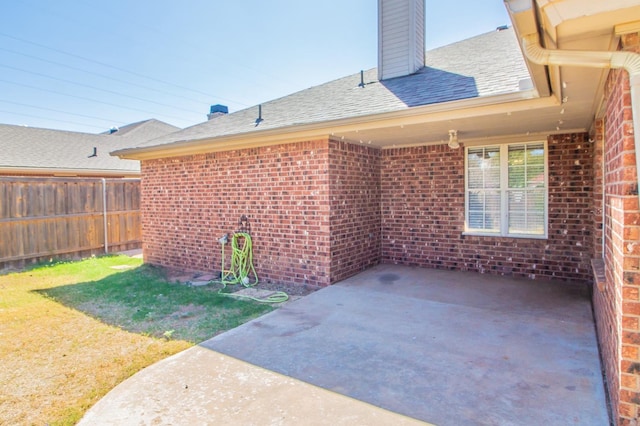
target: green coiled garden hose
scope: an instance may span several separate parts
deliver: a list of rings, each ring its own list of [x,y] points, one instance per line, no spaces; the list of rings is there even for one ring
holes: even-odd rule
[[[225,296],[248,299],[265,303],[281,303],[287,301],[289,297],[285,292],[278,291],[265,298],[258,298],[251,296],[233,293],[225,293],[224,291],[228,285],[236,285],[241,284],[247,288],[256,286],[258,283],[258,278],[253,263],[252,239],[248,233],[238,232],[233,234],[231,241],[231,247],[232,251],[230,268],[225,271],[225,238],[221,239],[222,248],[221,271],[221,278],[219,282],[223,285],[218,293]]]

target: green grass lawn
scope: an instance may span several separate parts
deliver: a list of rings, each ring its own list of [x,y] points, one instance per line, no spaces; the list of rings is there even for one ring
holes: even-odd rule
[[[125,258],[101,258],[88,260],[80,264],[67,266],[73,268],[103,264],[113,267],[131,267],[95,281],[54,287],[42,290],[41,293],[65,305],[86,313],[108,324],[117,326],[126,330],[155,337],[167,337],[198,343],[219,333],[235,327],[250,319],[272,310],[271,306],[219,296],[215,286],[195,287],[167,282],[162,270],[148,265],[140,265],[140,260]]]
[[[0,275],[0,357],[2,364],[0,371],[0,424],[75,424],[89,407],[120,382],[146,366],[273,309],[270,305],[220,296],[212,286],[194,287],[168,282],[161,269],[142,264],[140,260],[122,256],[107,256],[80,261],[44,265],[19,273]]]

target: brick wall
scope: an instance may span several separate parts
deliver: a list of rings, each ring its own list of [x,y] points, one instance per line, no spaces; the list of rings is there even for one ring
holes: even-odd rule
[[[540,277],[587,281],[591,279],[590,263],[592,240],[590,227],[593,204],[592,148],[585,134],[551,136],[548,141],[549,181],[549,237],[545,240],[471,236],[461,235],[464,228],[464,149],[452,150],[446,145],[383,150],[382,156],[381,187],[382,191],[382,261],[407,265],[446,269],[466,270],[488,273],[536,278]]]
[[[603,258],[603,253],[604,205],[604,119],[597,119],[594,124],[595,132],[593,140],[593,176],[594,180],[593,185],[593,224],[592,228],[593,236],[593,248],[594,258]]]
[[[383,150],[381,170],[382,209],[382,261],[415,266],[452,269],[466,269],[466,263],[462,258],[463,240],[460,234],[464,221],[464,149],[452,150],[445,145]]]
[[[317,285],[327,285],[345,278],[381,261],[416,266],[464,270],[519,276],[587,280],[591,277],[589,262],[593,244],[590,224],[593,208],[592,147],[581,133],[549,137],[549,238],[545,240],[463,236],[464,216],[464,149],[451,150],[446,145],[383,150],[326,140],[166,159],[143,161],[143,229],[145,257],[151,263],[188,270],[204,271],[219,270],[220,246],[217,240],[222,234],[236,230],[240,215],[248,216],[252,229],[256,267],[263,279]]]
[[[619,368],[618,364],[619,350],[619,335],[617,331],[620,325],[621,293],[616,294],[613,287],[609,285],[602,288],[594,287],[593,292],[593,306],[596,319],[596,325],[607,388],[613,390],[619,389]],[[612,230],[613,219],[612,214],[616,209],[612,209],[608,202],[606,209],[602,201],[604,190],[604,147],[605,119],[596,120],[594,147],[596,153],[600,151],[600,155],[594,155],[594,223],[596,230],[600,227],[600,238],[604,239],[606,234],[607,249],[603,253],[602,240],[599,241],[600,245],[594,243],[594,258],[598,259],[607,257],[609,266],[605,270],[605,282],[613,282],[611,263],[612,255],[612,236],[620,232]],[[609,392],[613,412],[617,413],[619,403],[617,391]],[[597,213],[598,209],[607,215],[598,221]]]
[[[331,246],[331,282],[340,281],[378,263],[380,259],[380,150],[374,149],[364,146],[335,141],[331,141],[329,155]]]
[[[640,296],[640,211],[638,205],[635,145],[628,74],[624,71],[612,70],[609,75],[605,91],[606,109],[603,128],[598,131],[604,134],[604,190],[605,198],[604,209],[605,215],[603,235],[604,243],[605,284],[602,290],[594,290],[594,308],[601,351],[607,379],[607,385],[615,421],[622,425],[636,424],[640,414]],[[640,51],[638,33],[622,36],[622,45],[625,50]]]
[[[193,271],[220,270],[220,245],[217,241],[221,234],[236,231],[241,214],[248,217],[253,237],[254,261],[260,280],[328,285],[330,273],[329,209],[328,140],[319,140],[277,146],[172,158],[141,161],[142,173],[143,248],[146,261],[153,264]]]

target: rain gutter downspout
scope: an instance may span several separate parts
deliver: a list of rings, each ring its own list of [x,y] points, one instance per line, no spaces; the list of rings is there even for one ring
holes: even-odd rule
[[[640,132],[640,54],[634,52],[618,51],[613,52],[607,51],[587,51],[553,50],[543,48],[540,44],[538,34],[534,33],[523,37],[522,42],[523,50],[528,59],[534,63],[541,65],[570,66],[610,69],[625,69],[629,75],[632,112],[636,158],[636,165],[638,186],[640,189],[640,137],[636,137],[635,132]]]

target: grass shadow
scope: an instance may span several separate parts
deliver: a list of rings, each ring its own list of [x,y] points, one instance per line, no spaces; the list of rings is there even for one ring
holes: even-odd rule
[[[193,287],[169,282],[163,269],[149,265],[136,266],[124,263],[109,267],[118,271],[100,279],[73,284],[67,284],[34,291],[68,307],[80,311],[105,323],[132,332],[154,337],[185,340],[194,343],[199,343],[220,333],[240,325],[256,317],[273,310],[272,306],[249,301],[220,296],[214,286]]]

